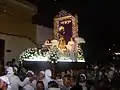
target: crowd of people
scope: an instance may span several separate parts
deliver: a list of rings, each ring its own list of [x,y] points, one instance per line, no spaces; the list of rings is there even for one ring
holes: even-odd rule
[[[102,65],[89,65],[91,66],[86,65],[86,68],[78,69],[68,69],[70,70],[55,73],[53,72],[49,69],[43,70],[44,71],[39,71],[39,74],[35,73],[31,70],[27,70],[18,64],[17,64],[15,60],[12,60],[12,62],[7,62],[6,66],[5,67],[5,71],[3,75],[1,76],[0,77],[0,90],[119,90],[120,88],[120,72],[119,68],[114,65],[116,64]],[[54,75],[52,74],[54,73]]]

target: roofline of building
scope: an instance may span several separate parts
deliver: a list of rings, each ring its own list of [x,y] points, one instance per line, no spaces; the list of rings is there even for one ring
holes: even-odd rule
[[[30,10],[35,14],[37,11],[37,7],[34,5],[24,0],[6,0],[17,5],[19,5]]]

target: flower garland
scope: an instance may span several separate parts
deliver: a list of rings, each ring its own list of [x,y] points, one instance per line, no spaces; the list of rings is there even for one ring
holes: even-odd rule
[[[20,55],[19,60],[21,61],[25,59],[30,59],[30,58],[38,55],[37,48],[30,48],[26,50]]]

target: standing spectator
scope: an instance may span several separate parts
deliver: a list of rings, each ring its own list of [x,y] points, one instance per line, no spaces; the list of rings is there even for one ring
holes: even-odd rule
[[[31,84],[33,80],[34,72],[29,70],[26,74],[26,78],[25,79],[23,82],[25,81],[26,83],[23,88],[25,90],[34,90],[34,88]]]
[[[38,80],[43,82],[44,84],[44,88],[45,90],[49,87],[48,86],[46,82],[45,73],[44,71],[40,71],[39,75]]]
[[[80,74],[79,79],[78,77],[79,81],[80,82],[76,82],[80,85],[81,85],[83,90],[87,90],[87,78],[85,74]]]
[[[12,59],[12,67],[18,67],[18,63],[16,59]]]
[[[6,63],[5,70],[6,71],[8,67],[11,67],[11,61],[9,61]]]

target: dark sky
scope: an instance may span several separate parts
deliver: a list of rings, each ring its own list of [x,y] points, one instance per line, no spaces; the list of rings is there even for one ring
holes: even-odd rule
[[[108,49],[112,47],[113,44],[119,45],[119,42],[115,39],[120,37],[117,30],[113,30],[114,23],[113,20],[113,15],[112,0],[108,0],[108,3],[107,0],[58,0],[55,2],[54,2],[51,0],[27,0],[35,4],[38,8],[38,12],[33,18],[34,23],[36,23],[44,25],[50,27],[52,27],[53,23],[53,17],[62,9],[66,10],[67,11],[72,14],[77,13],[79,18],[79,35],[84,38],[85,38],[86,42],[86,43],[84,46],[84,52],[86,57],[90,59],[101,59],[103,60],[107,58],[109,53]]]

